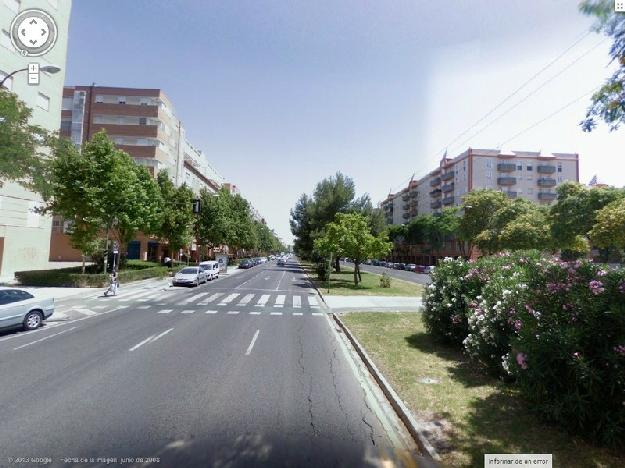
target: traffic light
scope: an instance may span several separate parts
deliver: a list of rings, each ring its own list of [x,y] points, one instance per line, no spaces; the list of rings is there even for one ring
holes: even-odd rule
[[[200,199],[194,199],[193,202],[193,213],[196,214],[200,213]]]

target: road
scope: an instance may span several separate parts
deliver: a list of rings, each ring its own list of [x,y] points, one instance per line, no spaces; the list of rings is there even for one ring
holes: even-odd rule
[[[417,273],[404,270],[396,270],[380,266],[366,265],[362,265],[360,270],[378,274],[386,273],[390,276],[396,278],[406,281],[422,284],[430,284],[431,280],[430,275]],[[353,263],[341,262],[341,265],[349,268],[353,268]]]
[[[0,427],[0,466],[9,465],[9,457],[50,457],[49,466],[107,466],[106,457],[129,466],[195,467],[312,466],[380,466],[390,459],[396,466],[411,465],[416,450],[368,375],[355,362],[353,352],[336,331],[324,308],[298,264],[292,261],[283,267],[268,263],[196,288],[171,288],[160,282],[121,289],[119,296],[104,298],[96,291],[64,300],[59,308],[67,319],[51,323],[33,332],[0,333],[0,406],[3,412]]]

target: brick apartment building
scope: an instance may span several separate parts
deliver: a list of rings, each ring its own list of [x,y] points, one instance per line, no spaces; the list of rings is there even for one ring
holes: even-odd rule
[[[97,132],[105,130],[118,148],[126,152],[140,165],[145,166],[153,176],[165,169],[176,186],[186,183],[196,194],[203,188],[216,193],[225,181],[210,164],[206,156],[189,142],[181,121],[176,117],[172,103],[161,89],[147,89],[92,86],[64,87],[62,102],[60,134],[73,142],[79,148]],[[50,260],[76,261],[81,259],[80,252],[72,248],[67,234],[68,222],[54,216],[50,246]],[[163,254],[163,248],[157,240],[140,235],[128,245],[128,258],[157,259]]]
[[[442,157],[438,167],[417,181],[411,181],[408,186],[396,193],[390,194],[380,205],[385,215],[387,224],[405,224],[419,215],[440,213],[443,208],[462,205],[462,196],[471,191],[477,189],[490,189],[502,191],[512,198],[524,198],[540,204],[549,204],[556,199],[555,188],[564,181],[579,181],[579,155],[574,153],[545,153],[526,151],[513,151],[490,149],[469,149],[454,158]],[[394,252],[395,256],[404,260],[422,264],[435,264],[438,257],[463,255],[457,244],[452,240],[439,252],[428,251],[427,246],[404,246],[403,252]]]

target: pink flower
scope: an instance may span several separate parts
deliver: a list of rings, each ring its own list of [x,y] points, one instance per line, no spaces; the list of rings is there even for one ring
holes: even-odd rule
[[[515,331],[517,332],[520,331],[520,330],[522,326],[522,322],[519,320],[515,320],[513,323]]]
[[[613,348],[615,352],[622,355],[623,356],[625,356],[625,345],[618,345]]]
[[[619,286],[619,291],[624,294],[625,294],[625,281],[622,281]]]
[[[451,318],[453,324],[457,324],[461,322],[461,318],[460,315],[456,314],[454,315],[452,315]]]
[[[597,280],[593,280],[589,282],[589,287],[594,295],[598,295],[604,292],[603,283]]]
[[[605,270],[601,269],[597,271],[597,276],[602,277],[608,274],[607,273]]]
[[[516,356],[516,361],[519,366],[524,370],[528,368],[527,362],[526,361],[527,355],[524,353],[519,352]]]
[[[579,352],[574,352],[573,355],[573,357],[578,358],[582,357],[581,356]]]

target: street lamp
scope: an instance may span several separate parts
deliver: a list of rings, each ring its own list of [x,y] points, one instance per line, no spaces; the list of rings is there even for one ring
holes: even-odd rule
[[[40,71],[46,72],[51,74],[55,74],[61,70],[61,68],[55,65],[45,65],[41,67],[40,66]],[[27,67],[25,68],[16,70],[9,74],[4,77],[0,82],[0,87],[3,87],[5,81],[20,72],[27,71],[30,69]]]

